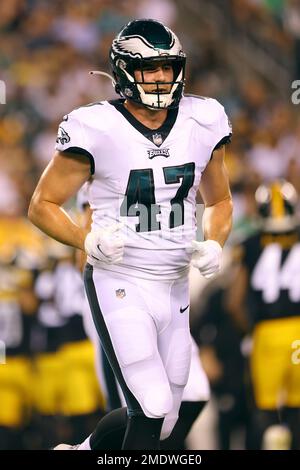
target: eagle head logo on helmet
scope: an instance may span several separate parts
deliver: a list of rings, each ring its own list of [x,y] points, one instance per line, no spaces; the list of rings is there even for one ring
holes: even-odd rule
[[[176,35],[168,28],[161,23],[151,19],[133,20],[124,27],[113,41],[110,52],[110,62],[115,82],[115,86],[116,92],[128,99],[152,109],[161,109],[174,107],[178,107],[181,98],[183,93],[185,80],[185,68],[186,56]],[[159,82],[147,82],[143,80],[138,82],[135,78],[134,70],[141,70],[143,77],[143,71],[148,64],[157,61],[161,62],[162,60],[166,63],[171,65],[173,70],[173,78],[172,82],[166,82],[171,87],[168,93],[159,91]],[[147,92],[144,90],[143,85],[156,85],[156,91]]]

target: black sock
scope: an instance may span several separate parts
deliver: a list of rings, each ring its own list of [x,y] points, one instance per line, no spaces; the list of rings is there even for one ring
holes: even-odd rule
[[[163,418],[159,419],[149,418],[143,415],[127,417],[127,407],[114,410],[103,417],[90,437],[90,446],[92,450],[116,450],[125,449],[138,450],[157,449],[161,448],[167,450],[179,450],[184,449],[184,441],[194,422],[204,407],[207,402],[182,402],[179,413],[179,418],[170,436],[159,444],[159,440],[161,429],[163,422]]]
[[[163,422],[164,418],[149,418],[142,414],[140,415],[128,416],[127,421],[127,426],[123,444],[122,447],[123,450],[158,450],[160,447],[160,435]]]
[[[121,450],[123,442],[127,424],[127,408],[123,407],[112,411],[106,415],[100,420],[90,438],[90,446],[92,450]]]
[[[138,450],[159,449],[159,440],[161,429],[163,422],[163,418],[156,419],[148,418],[143,415],[133,416],[127,417],[127,408],[123,407],[109,413],[100,420],[96,428],[90,438],[90,446],[92,450]]]
[[[169,437],[160,442],[161,449],[168,450],[184,450],[185,446],[184,442],[194,422],[197,418],[203,409],[207,402],[208,401],[201,401],[197,402],[182,402],[179,412],[179,416],[174,428],[171,433]]]

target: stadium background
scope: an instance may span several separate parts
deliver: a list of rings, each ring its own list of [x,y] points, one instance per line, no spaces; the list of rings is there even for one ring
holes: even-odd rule
[[[0,364],[0,449],[17,448],[40,449],[62,441],[77,442],[91,430],[104,405],[93,375],[92,353],[83,331],[80,307],[82,296],[80,277],[74,266],[74,253],[42,236],[26,219],[27,207],[36,182],[52,155],[58,124],[64,114],[83,104],[115,96],[109,79],[87,75],[90,70],[108,71],[107,54],[113,37],[127,21],[133,18],[153,18],[161,20],[177,33],[188,56],[187,84],[186,92],[215,97],[223,104],[233,123],[234,137],[226,152],[234,201],[234,228],[231,238],[232,243],[251,232],[255,223],[254,191],[260,182],[282,177],[290,181],[300,190],[300,120],[299,105],[292,103],[292,81],[300,78],[300,8],[298,0],[156,0],[136,2],[132,0],[44,0],[12,0],[0,3],[0,79],[6,83],[6,104],[0,104],[0,339],[6,343],[6,364]],[[212,386],[214,399],[190,437],[191,448],[245,448],[245,435],[251,412],[251,401],[247,389],[247,343],[243,332],[230,321],[218,292],[225,291],[230,284],[231,254],[225,274],[208,285],[196,276],[193,282],[192,329],[205,351],[203,358]],[[214,340],[218,326],[212,311],[224,317],[223,334],[217,345]],[[227,368],[234,361],[234,377]],[[69,208],[76,217],[74,200]],[[213,348],[221,348],[224,354],[217,355]],[[207,324],[199,319],[208,318]]]

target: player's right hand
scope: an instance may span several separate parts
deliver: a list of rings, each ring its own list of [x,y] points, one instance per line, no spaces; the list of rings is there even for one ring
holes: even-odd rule
[[[198,268],[201,274],[207,279],[209,279],[219,272],[221,265],[222,247],[217,241],[213,240],[208,240],[201,242],[194,240],[192,242],[193,255],[192,256],[191,263],[194,267]]]
[[[87,254],[91,257],[99,261],[110,264],[115,264],[121,262],[123,258],[124,248],[124,239],[120,233],[120,229],[124,226],[120,223],[116,223],[106,228],[102,228],[94,231],[89,232],[85,239],[84,247]]]

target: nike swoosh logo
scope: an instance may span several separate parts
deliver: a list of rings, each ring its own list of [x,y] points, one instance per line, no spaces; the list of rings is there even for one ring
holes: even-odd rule
[[[188,306],[184,308],[180,307],[180,313],[182,313],[189,308],[189,305],[186,305]]]

